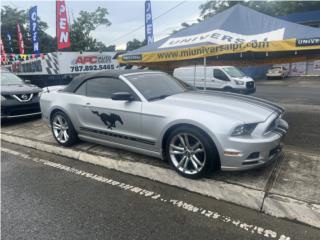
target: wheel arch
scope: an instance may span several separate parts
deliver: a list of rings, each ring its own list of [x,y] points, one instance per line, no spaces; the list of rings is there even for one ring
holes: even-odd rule
[[[54,114],[55,113],[59,111],[60,111],[67,115],[69,118],[70,119],[69,115],[68,115],[64,109],[60,107],[54,107],[50,110],[49,117],[49,121],[51,125],[51,121]]]
[[[171,132],[180,127],[189,127],[197,129],[208,138],[208,139],[214,147],[217,153],[219,158],[217,162],[218,162],[218,166],[215,166],[220,169],[221,165],[220,154],[217,144],[218,146],[218,144],[217,140],[212,138],[206,131],[206,130],[202,128],[191,123],[176,123],[168,128],[163,135],[162,139],[161,140],[161,147],[162,155],[164,160],[167,161],[167,158],[165,152],[166,144],[170,135]]]
[[[227,85],[223,87],[223,90],[226,91],[233,91],[233,87],[229,85]]]

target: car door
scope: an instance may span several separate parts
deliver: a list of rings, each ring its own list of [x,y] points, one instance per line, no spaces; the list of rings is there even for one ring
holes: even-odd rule
[[[215,88],[223,88],[225,84],[229,81],[230,81],[229,77],[220,69],[214,69],[213,74],[214,80],[214,84]]]
[[[139,146],[135,140],[141,136],[141,101],[127,84],[120,79],[112,78],[101,77],[87,80],[84,86],[82,87],[86,89],[85,101],[79,114],[80,130],[82,134],[114,143],[133,146]],[[134,100],[130,101],[118,100],[112,100],[111,95],[117,92],[129,92],[134,96]]]
[[[196,69],[196,75],[195,73],[196,81],[196,87],[201,88],[201,89],[205,87],[208,88],[214,88],[214,84],[212,72],[212,68],[208,67],[204,68],[203,66],[197,66]],[[205,68],[206,70],[206,77],[205,74]]]

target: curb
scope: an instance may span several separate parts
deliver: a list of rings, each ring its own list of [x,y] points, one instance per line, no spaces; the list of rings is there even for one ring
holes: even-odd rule
[[[175,171],[143,163],[133,162],[124,160],[118,161],[117,159],[89,153],[83,151],[65,148],[38,141],[19,137],[12,135],[1,133],[1,140],[11,143],[70,158],[116,170],[122,172],[137,176],[184,189],[220,200],[232,203],[266,213],[273,216],[291,219],[320,228],[320,205],[311,204],[290,198],[277,195],[265,194],[265,191],[249,188],[238,185],[210,179],[203,179],[193,180],[184,178],[178,175]]]
[[[298,200],[287,197],[274,194],[269,194],[267,198],[265,199],[262,211],[270,215],[277,217],[286,218],[299,221],[300,222],[308,224],[315,227],[320,228],[320,205],[318,204],[308,203]]]

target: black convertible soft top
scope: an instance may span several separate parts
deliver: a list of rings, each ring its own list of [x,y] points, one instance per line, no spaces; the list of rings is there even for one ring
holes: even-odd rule
[[[129,69],[125,70],[113,70],[103,71],[95,73],[91,73],[78,76],[73,79],[70,83],[63,91],[66,92],[73,92],[85,81],[95,78],[99,77],[114,78],[119,78],[120,75],[123,75],[131,73],[148,72],[153,72],[155,71],[147,70],[132,70]]]

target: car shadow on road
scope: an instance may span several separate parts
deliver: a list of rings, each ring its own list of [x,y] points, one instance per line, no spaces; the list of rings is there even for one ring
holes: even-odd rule
[[[1,119],[1,127],[4,126],[4,127],[9,126],[17,126],[31,122],[41,119],[41,115],[39,116],[34,116],[18,118],[6,119]]]

